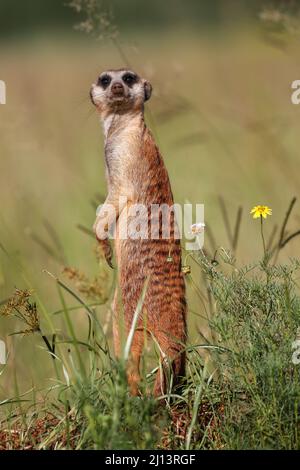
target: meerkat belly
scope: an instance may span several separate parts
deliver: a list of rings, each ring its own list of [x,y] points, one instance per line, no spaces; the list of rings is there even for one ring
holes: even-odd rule
[[[115,248],[118,266],[121,267],[124,263],[134,265],[136,269],[140,264],[142,270],[146,273],[158,269],[167,274],[170,267],[180,270],[180,239],[174,239],[174,230],[171,229],[171,236],[163,237],[159,228],[155,232],[155,225],[149,213],[149,208],[140,204],[128,203],[119,215],[115,230]],[[154,232],[152,232],[154,226]]]
[[[182,306],[184,302],[184,293],[185,289],[183,277],[181,270],[181,262],[180,245],[176,240],[160,239],[155,240],[151,239],[134,239],[130,238],[122,239],[118,237],[115,241],[116,254],[119,273],[120,285],[123,298],[130,307],[131,314],[133,315],[138,302],[141,297],[145,283],[148,282],[144,304],[150,324],[154,322],[158,324],[165,318],[169,318],[170,309],[173,310],[175,317],[182,315]]]

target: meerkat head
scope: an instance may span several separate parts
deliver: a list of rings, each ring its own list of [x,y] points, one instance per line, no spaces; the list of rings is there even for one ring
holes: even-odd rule
[[[118,70],[109,70],[102,73],[99,76],[96,83],[91,86],[90,95],[92,102],[103,117],[106,117],[111,114],[124,114],[131,111],[138,111],[143,109],[144,102],[150,98],[152,90],[152,86],[147,80],[143,79],[131,70],[123,69]]]

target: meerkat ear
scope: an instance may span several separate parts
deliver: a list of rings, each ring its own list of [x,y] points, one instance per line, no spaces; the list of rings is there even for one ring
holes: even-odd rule
[[[145,80],[144,84],[144,88],[145,100],[146,101],[150,99],[152,92],[152,86],[149,82]]]

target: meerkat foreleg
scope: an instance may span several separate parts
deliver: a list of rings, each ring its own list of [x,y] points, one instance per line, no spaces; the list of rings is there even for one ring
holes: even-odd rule
[[[114,197],[110,194],[109,194],[100,209],[93,227],[96,237],[102,248],[106,260],[109,266],[113,269],[112,260],[112,250],[111,245],[109,239],[109,234],[112,234],[113,231],[119,216],[121,212],[125,206],[125,200],[122,204],[122,198]]]

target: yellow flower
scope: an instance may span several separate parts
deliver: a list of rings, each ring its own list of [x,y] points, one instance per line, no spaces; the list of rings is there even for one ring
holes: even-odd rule
[[[188,265],[184,265],[186,266],[182,266],[181,271],[182,269],[183,274],[190,274],[191,272],[191,267]]]
[[[267,206],[258,205],[260,206],[254,206],[250,213],[253,214],[253,218],[255,219],[260,217],[267,218],[268,215],[272,215],[272,209]]]

